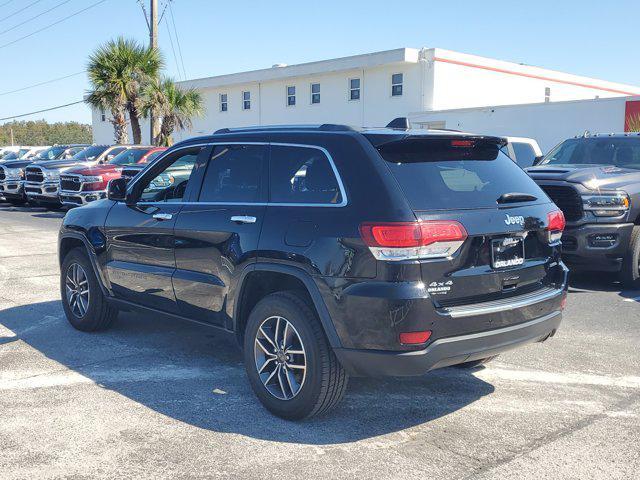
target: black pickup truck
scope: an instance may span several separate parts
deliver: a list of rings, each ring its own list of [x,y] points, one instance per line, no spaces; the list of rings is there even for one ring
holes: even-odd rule
[[[563,212],[567,223],[562,239],[563,249],[563,260],[574,270],[610,271],[619,272],[622,282],[628,287],[636,287],[640,282],[640,133],[626,133],[622,134],[591,134],[565,140],[548,153],[538,164],[526,170]]]

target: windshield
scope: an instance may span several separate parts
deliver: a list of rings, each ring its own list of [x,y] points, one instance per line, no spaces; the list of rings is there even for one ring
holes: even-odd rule
[[[407,140],[384,145],[377,148],[400,185],[413,210],[460,209],[498,207],[498,198],[507,193],[518,193],[530,195],[541,201],[548,201],[546,196],[531,178],[494,144],[475,145],[470,148],[452,145],[459,140]]]
[[[152,153],[146,158],[144,163],[149,163],[156,159],[156,158],[164,152],[164,150],[159,150]]]
[[[73,155],[72,160],[85,161],[90,161],[94,160],[105,151],[109,147],[105,146],[91,146],[78,152]]]
[[[150,149],[128,149],[115,156],[109,163],[113,165],[127,165],[136,164]]]
[[[640,138],[591,137],[593,138],[578,138],[566,140],[552,150],[539,165],[559,165],[563,166],[586,165],[611,165],[623,168],[640,169]]]
[[[39,153],[36,157],[37,160],[53,160],[57,158],[61,154],[65,151],[66,148],[62,146],[56,146],[45,150]]]
[[[8,153],[1,158],[4,160],[13,160],[19,158],[19,156],[17,152],[10,152]]]

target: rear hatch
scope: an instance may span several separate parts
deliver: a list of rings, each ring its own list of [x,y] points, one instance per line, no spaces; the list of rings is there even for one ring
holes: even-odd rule
[[[505,299],[553,287],[558,278],[557,242],[550,242],[549,231],[550,213],[557,210],[547,196],[528,175],[501,151],[502,139],[494,137],[462,137],[458,135],[422,136],[411,136],[377,145],[378,150],[403,192],[417,219],[421,222],[459,222],[467,233],[461,247],[445,256],[420,260],[422,278],[437,307],[441,309]]]

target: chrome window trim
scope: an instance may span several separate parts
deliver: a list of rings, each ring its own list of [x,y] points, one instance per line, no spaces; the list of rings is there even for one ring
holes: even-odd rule
[[[325,148],[317,145],[280,142],[235,142],[210,142],[187,145],[165,153],[157,158],[144,168],[150,168],[156,163],[161,161],[167,156],[185,149],[222,145],[252,145],[275,146],[310,148],[319,150],[325,155],[328,160],[338,184],[342,199],[340,203],[332,204],[310,203],[261,202],[136,202],[140,205],[164,205],[168,204],[191,205],[210,205],[233,206],[273,206],[296,207],[307,207],[338,208],[348,206],[348,201],[344,184],[331,155]],[[128,186],[127,192],[134,187],[141,177],[139,177]]]

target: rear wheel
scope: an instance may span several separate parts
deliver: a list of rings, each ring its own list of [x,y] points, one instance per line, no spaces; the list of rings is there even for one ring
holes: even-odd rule
[[[495,359],[498,355],[494,355],[494,356],[487,357],[482,359],[475,360],[455,365],[456,368],[467,369],[471,369],[485,364]]]
[[[247,373],[252,388],[263,405],[274,414],[283,418],[297,420],[325,413],[335,407],[343,397],[348,383],[348,376],[337,359],[328,342],[321,325],[312,307],[296,292],[280,292],[266,296],[255,306],[248,319],[244,339],[244,360]]]
[[[620,273],[621,280],[624,286],[628,288],[636,288],[640,283],[640,226],[634,226],[632,232],[631,237],[623,263],[622,269]]]
[[[84,250],[80,248],[75,248],[68,253],[62,264],[60,285],[63,308],[68,320],[74,328],[83,331],[93,331],[105,329],[110,325],[117,315],[117,311],[107,303],[88,257]]]

